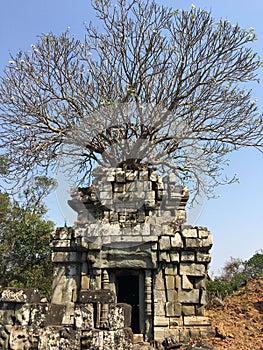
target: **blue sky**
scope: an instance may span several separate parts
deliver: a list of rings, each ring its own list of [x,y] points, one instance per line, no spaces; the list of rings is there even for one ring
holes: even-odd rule
[[[244,150],[232,155],[230,159],[230,165],[225,172],[230,175],[237,173],[240,183],[222,187],[217,189],[218,199],[206,201],[198,211],[198,217],[193,220],[193,224],[209,227],[214,237],[213,258],[210,271],[217,275],[220,269],[231,256],[243,259],[248,259],[258,250],[263,248],[263,155],[254,150]],[[58,34],[70,27],[71,33],[81,37],[84,32],[83,22],[93,19],[89,0],[12,0],[0,0],[0,73],[9,60],[9,51],[15,54],[19,49],[26,50],[30,49],[30,45],[34,44],[39,34],[51,31]],[[253,48],[261,55],[263,61],[263,25],[262,21],[263,5],[262,0],[216,0],[212,1],[202,0],[191,1],[185,0],[162,1],[158,2],[178,8],[190,9],[192,2],[195,6],[210,10],[215,18],[228,18],[234,25],[237,21],[242,27],[247,28],[253,27],[258,38]],[[49,218],[56,222],[59,226],[64,224],[64,217],[70,223],[72,216],[63,202],[66,202],[65,194],[60,187],[56,194],[49,196],[47,203],[50,209]],[[259,105],[263,112],[263,70],[260,74],[262,80],[260,84],[253,85],[254,97],[258,99]]]

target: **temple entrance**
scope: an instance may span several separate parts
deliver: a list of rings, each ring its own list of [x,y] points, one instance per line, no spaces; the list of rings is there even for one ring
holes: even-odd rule
[[[118,303],[126,303],[131,305],[132,307],[132,311],[131,326],[133,333],[137,334],[140,333],[140,326],[139,303],[139,275],[124,275],[122,276],[117,276],[117,299]]]

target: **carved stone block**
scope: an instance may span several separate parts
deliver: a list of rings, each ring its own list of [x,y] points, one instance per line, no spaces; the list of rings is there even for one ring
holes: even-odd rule
[[[92,290],[80,291],[79,298],[81,303],[111,303],[115,302],[116,298],[115,294],[113,291],[105,289],[101,289],[99,290]]]
[[[27,289],[13,288],[9,287],[11,288],[5,288],[3,289],[1,298],[2,302],[23,303],[30,303],[39,302],[40,300],[40,295],[37,289],[33,289],[31,288]]]

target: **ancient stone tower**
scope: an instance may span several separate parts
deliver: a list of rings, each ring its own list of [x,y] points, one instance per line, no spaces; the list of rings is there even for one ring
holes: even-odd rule
[[[205,335],[210,324],[204,314],[204,307],[206,303],[206,290],[205,283],[208,264],[211,258],[209,252],[212,245],[212,235],[205,227],[194,227],[186,225],[186,215],[185,208],[188,198],[187,189],[176,185],[174,176],[170,175],[163,179],[150,170],[125,170],[119,168],[106,170],[97,169],[94,183],[91,187],[74,191],[69,205],[78,212],[78,218],[72,229],[58,229],[52,241],[54,253],[53,257],[55,276],[54,280],[53,301],[60,304],[87,300],[94,291],[109,290],[115,295],[118,303],[126,303],[132,306],[131,328],[134,334],[138,334],[146,341],[162,340],[171,334],[180,340]],[[101,325],[107,329],[107,307],[102,304],[96,318],[97,326]]]
[[[185,208],[188,198],[187,188],[177,185],[173,173],[163,179],[150,169],[129,169],[117,168],[103,169],[97,167],[92,186],[73,191],[69,205],[78,212],[78,219],[71,228],[58,228],[52,236],[51,245],[53,252],[54,278],[51,304],[42,305],[25,299],[24,304],[14,305],[16,291],[5,291],[3,302],[6,309],[15,308],[9,320],[20,319],[17,323],[24,336],[24,342],[38,344],[33,348],[25,347],[21,349],[67,349],[70,342],[70,349],[86,349],[103,350],[112,349],[125,350],[134,348],[134,343],[161,344],[166,337],[173,337],[177,342],[207,336],[210,332],[210,323],[205,316],[204,307],[206,303],[206,288],[205,283],[208,265],[211,259],[209,251],[212,246],[212,235],[206,228],[187,225]],[[40,322],[37,317],[42,311],[41,332],[34,328],[34,323]],[[54,347],[45,347],[46,338],[50,337],[52,332]],[[9,326],[5,339],[16,337]],[[7,349],[20,349],[19,347],[7,347]],[[27,315],[24,310],[29,310]]]

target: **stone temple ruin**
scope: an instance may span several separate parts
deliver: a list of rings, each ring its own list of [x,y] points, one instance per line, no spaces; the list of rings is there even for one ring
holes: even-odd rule
[[[212,246],[212,236],[206,227],[187,226],[185,208],[188,198],[187,188],[177,185],[173,175],[162,178],[150,169],[129,170],[121,168],[113,168],[107,169],[97,168],[92,186],[74,191],[68,204],[79,214],[72,228],[57,228],[51,237],[52,257],[54,269],[52,298],[51,303],[41,303],[37,290],[22,290],[7,288],[2,291],[0,317],[0,349],[90,349],[94,350],[171,349],[169,342],[182,342],[209,336],[211,332],[210,322],[205,316],[204,310],[206,302],[206,282],[207,268],[211,258],[209,252]]]

